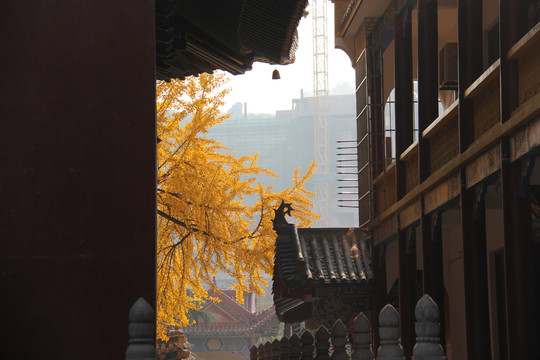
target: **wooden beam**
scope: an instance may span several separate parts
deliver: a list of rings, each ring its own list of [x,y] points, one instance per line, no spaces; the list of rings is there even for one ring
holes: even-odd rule
[[[414,156],[412,155],[417,155],[418,151],[418,142],[416,141],[410,145],[404,152],[400,154],[399,158],[400,160],[405,161],[412,157]]]
[[[538,105],[540,102],[540,93],[530,99],[513,112],[510,120],[501,125],[498,124],[494,126],[478,139],[463,153],[453,158],[446,164],[434,173],[425,181],[410,191],[400,200],[379,215],[378,219],[369,226],[370,230],[376,227],[394,213],[405,207],[428,190],[436,186],[449,175],[458,170],[467,163],[475,158],[490,146],[501,140],[501,138],[512,134],[518,128],[524,125],[532,118],[540,113],[540,108]],[[376,180],[377,181],[382,181],[382,176]]]
[[[509,59],[517,59],[522,52],[532,46],[538,41],[540,40],[540,23],[538,23],[529,31],[520,38],[506,53],[506,57]],[[514,1],[510,0],[501,0],[501,14],[507,13],[506,8],[510,6],[520,6],[519,2]],[[514,22],[514,26],[519,24],[522,25],[526,25],[526,22],[518,19],[516,25]],[[515,33],[523,32],[523,28],[522,28]],[[503,18],[501,15],[501,21]]]
[[[460,177],[460,172],[456,172],[448,176],[435,187],[432,189],[425,192],[423,198],[423,207],[424,215],[434,211],[446,203],[460,195],[461,186]]]
[[[446,124],[457,116],[459,101],[455,100],[450,106],[431,123],[422,133],[422,138],[430,138],[441,128]]]
[[[499,74],[500,64],[500,59],[497,60],[465,90],[464,97],[467,98],[472,98],[488,85],[491,81],[496,80]]]
[[[468,189],[480,182],[490,175],[494,173],[500,169],[501,165],[501,159],[500,155],[501,149],[500,144],[496,144],[496,145],[477,157],[465,166],[466,186]]]
[[[283,315],[283,322],[289,324],[303,321],[312,317],[313,315],[313,302],[305,302],[287,311]]]
[[[404,228],[412,224],[420,219],[422,214],[420,200],[414,202],[410,205],[402,210],[399,215],[400,223],[400,228]]]

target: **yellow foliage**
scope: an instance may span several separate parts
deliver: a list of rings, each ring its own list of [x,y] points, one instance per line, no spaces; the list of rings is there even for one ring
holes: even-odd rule
[[[199,308],[201,302],[209,299],[205,287],[215,291],[213,277],[217,271],[223,271],[235,279],[234,287],[239,301],[243,301],[243,292],[263,293],[261,285],[267,285],[261,273],[270,274],[272,270],[275,234],[272,227],[273,211],[282,200],[292,204],[294,210],[292,214],[299,222],[298,226],[309,226],[318,216],[311,211],[313,194],[303,187],[316,168],[313,162],[303,176],[297,168],[290,188],[280,192],[257,181],[256,176],[260,174],[275,176],[272,172],[257,165],[257,156],[235,156],[220,143],[205,136],[209,128],[221,122],[229,116],[220,113],[219,109],[228,90],[224,88],[225,79],[223,74],[217,73],[188,78],[183,81],[173,80],[169,83],[157,82],[157,113],[158,151],[157,197],[158,209],[158,336],[163,337],[167,325],[188,325],[187,310]],[[253,205],[245,205],[243,199],[255,196],[259,200]]]

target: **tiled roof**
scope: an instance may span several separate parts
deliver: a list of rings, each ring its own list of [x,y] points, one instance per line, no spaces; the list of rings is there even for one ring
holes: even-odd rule
[[[237,335],[258,334],[270,332],[278,329],[278,322],[275,316],[275,309],[272,307],[260,313],[255,314],[251,313],[229,296],[234,292],[231,291],[224,291],[220,294],[210,294],[211,296],[220,298],[221,302],[217,303],[209,303],[203,306],[203,310],[208,308],[213,304],[229,313],[239,320],[235,321],[221,321],[205,323],[201,322],[184,328],[183,331],[187,337],[214,335],[218,336],[231,335]]]
[[[286,219],[286,215],[290,215],[292,209],[290,204],[283,202],[275,212],[275,217],[273,221],[273,227],[276,233],[273,284],[274,304],[279,321],[294,322],[309,318],[314,303],[318,301],[325,301],[324,290],[333,287],[347,288],[354,291],[359,290],[365,290],[370,291],[373,280],[373,273],[371,265],[370,237],[369,232],[359,229],[351,228],[298,228],[293,224],[289,224]]]
[[[274,307],[272,307],[256,315],[254,319],[237,321],[238,322],[211,322],[207,324],[203,322],[190,326],[184,328],[184,332],[187,337],[190,338],[197,336],[205,336],[210,335],[214,336],[237,335],[246,335],[265,334],[273,329],[277,330],[279,324],[275,315],[275,311]]]
[[[295,308],[303,304],[305,302],[302,300],[297,299],[281,298],[275,298],[274,301],[274,305],[276,309],[276,316],[277,314],[279,320],[283,322],[283,314],[290,310]]]
[[[251,69],[254,60],[284,65],[292,60],[296,44],[296,29],[307,4],[307,0],[233,0],[225,1],[203,0],[156,0],[156,58],[157,78],[163,80],[179,78],[220,69],[237,75]]]
[[[288,224],[279,228],[275,248],[274,280],[278,275],[282,283],[289,287],[298,287],[319,284],[364,284],[373,279],[373,273],[371,267],[371,255],[369,247],[369,234],[363,230],[355,229],[331,228],[297,228],[292,224]]]

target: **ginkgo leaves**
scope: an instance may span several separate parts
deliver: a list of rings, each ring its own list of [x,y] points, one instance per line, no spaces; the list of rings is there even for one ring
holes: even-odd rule
[[[228,90],[223,87],[225,80],[223,74],[203,74],[182,81],[173,80],[169,83],[161,82],[156,83],[157,102],[158,159],[157,190],[158,216],[158,336],[163,336],[166,325],[188,325],[187,311],[191,309],[197,309],[208,297],[207,289],[215,290],[213,278],[218,271],[224,272],[237,280],[233,286],[237,291],[237,297],[241,302],[244,292],[262,293],[261,285],[267,285],[262,275],[271,273],[272,267],[275,234],[272,228],[273,209],[283,200],[293,204],[293,215],[301,226],[308,226],[317,215],[311,211],[313,194],[303,187],[316,168],[313,163],[303,176],[297,169],[291,188],[275,193],[271,187],[256,181],[259,174],[275,176],[271,171],[257,166],[257,156],[236,156],[221,144],[206,136],[209,128],[224,121],[228,116],[220,113],[219,109]],[[248,205],[246,199],[254,197],[256,201]]]

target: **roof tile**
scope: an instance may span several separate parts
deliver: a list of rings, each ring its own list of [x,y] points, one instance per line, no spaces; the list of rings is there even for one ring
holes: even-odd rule
[[[278,275],[287,287],[305,286],[313,283],[330,284],[355,284],[373,280],[373,273],[371,267],[371,255],[369,247],[369,233],[359,229],[337,228],[302,228],[296,229],[295,225],[289,224],[288,230],[281,228],[276,241],[274,278]]]

